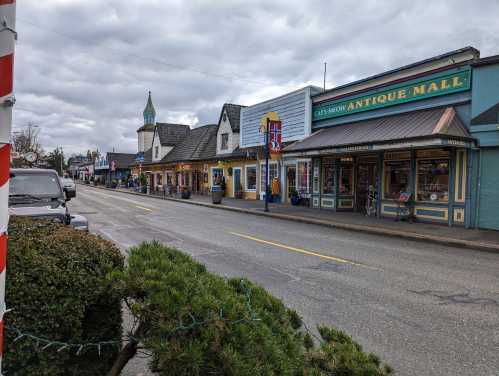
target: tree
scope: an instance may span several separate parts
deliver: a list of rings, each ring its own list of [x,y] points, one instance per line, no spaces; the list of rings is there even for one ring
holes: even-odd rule
[[[39,141],[39,130],[38,126],[32,123],[28,123],[28,125],[18,131],[13,132],[12,141],[13,150],[21,154],[25,154],[29,152],[33,152],[40,156],[43,154],[43,149]],[[13,167],[20,167],[31,166],[23,159],[18,159],[13,161]]]
[[[63,176],[64,170],[65,170],[67,166],[65,164],[64,157],[64,153],[62,147],[61,148],[57,148],[50,152],[46,158],[47,163],[49,168],[56,170],[59,174],[61,176]]]

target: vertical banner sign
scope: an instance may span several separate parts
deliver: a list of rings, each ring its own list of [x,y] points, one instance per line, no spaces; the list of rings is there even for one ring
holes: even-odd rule
[[[282,149],[282,122],[280,121],[275,121],[271,120],[269,121],[270,131],[270,141],[269,139],[270,145],[270,152],[276,154],[280,153]]]
[[[3,357],[3,345],[4,315],[6,311],[5,300],[6,263],[7,255],[7,233],[9,217],[8,212],[9,178],[10,158],[10,141],[12,118],[12,106],[14,102],[13,95],[13,77],[14,49],[16,36],[15,29],[15,0],[0,0],[0,374],[2,374],[1,362]]]

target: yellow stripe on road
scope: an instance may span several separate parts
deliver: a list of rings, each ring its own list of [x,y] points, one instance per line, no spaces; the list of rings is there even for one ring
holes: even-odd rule
[[[140,209],[148,211],[152,211],[152,209],[151,209],[137,205],[135,205],[135,207]]]
[[[269,245],[280,248],[310,256],[317,257],[323,259],[340,263],[353,265],[371,269],[379,270],[365,265],[341,258],[322,254],[317,252],[311,251],[275,242],[265,240],[261,239],[251,236],[234,232],[230,232],[232,235],[264,244]]]

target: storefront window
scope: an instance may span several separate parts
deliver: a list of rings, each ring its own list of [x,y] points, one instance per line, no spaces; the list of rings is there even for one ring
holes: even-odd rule
[[[323,168],[323,194],[334,194],[335,192],[335,184],[336,176],[335,178],[336,171],[335,167],[332,161],[329,161],[324,163]]]
[[[260,165],[261,170],[260,173],[261,180],[260,178],[260,190],[261,192],[265,192],[265,175],[266,167],[265,163],[264,163]],[[269,174],[270,178],[269,185],[270,183],[274,177],[278,177],[278,168],[277,163],[269,163]]]
[[[256,172],[256,166],[246,166],[245,169],[246,169],[245,176],[245,190],[249,191],[253,191],[256,190],[257,179]]]
[[[173,177],[171,172],[167,172],[166,175],[166,181],[167,185],[173,185]]]
[[[420,201],[443,202],[447,202],[449,197],[449,159],[432,159],[430,160],[419,160],[417,163],[417,200]]]
[[[297,189],[301,194],[305,193],[309,193],[309,189],[310,169],[310,162],[308,161],[301,161],[297,162]]]
[[[353,193],[353,166],[340,166],[339,175],[340,175],[339,180],[339,193],[345,195],[352,195]]]
[[[212,185],[219,185],[222,183],[223,175],[223,169],[221,168],[216,168],[212,169]]]
[[[408,160],[406,161],[386,161],[384,167],[384,198],[389,199],[394,199],[398,197],[400,192],[406,192],[410,189],[409,185],[410,169],[410,161]]]

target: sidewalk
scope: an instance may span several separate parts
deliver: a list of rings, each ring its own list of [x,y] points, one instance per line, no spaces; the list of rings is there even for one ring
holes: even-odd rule
[[[386,218],[379,219],[365,216],[359,213],[345,212],[334,212],[284,204],[269,204],[269,213],[264,212],[264,202],[252,200],[241,200],[229,198],[224,198],[221,205],[215,205],[211,203],[211,196],[194,195],[188,200],[158,195],[146,195],[127,189],[114,189],[89,186],[98,189],[105,189],[137,195],[169,200],[194,205],[246,213],[250,214],[325,226],[353,231],[357,231],[386,236],[391,236],[413,240],[423,241],[450,246],[464,247],[481,250],[499,252],[499,231],[463,229],[462,227],[452,227],[440,225],[420,223],[396,222],[392,219]]]

